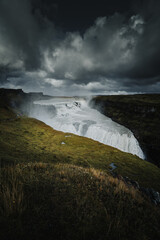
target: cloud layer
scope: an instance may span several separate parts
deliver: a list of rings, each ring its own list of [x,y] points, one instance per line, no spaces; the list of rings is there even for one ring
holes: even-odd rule
[[[159,14],[160,8],[160,4],[158,0],[152,1],[146,1],[145,5],[141,5],[134,15],[127,17],[123,14],[116,13],[111,16],[98,17],[95,21],[92,26],[85,30],[83,34],[79,32],[65,32],[56,27],[52,21],[39,9],[34,7],[35,1],[23,0],[12,0],[12,4],[9,0],[0,0],[0,76],[1,86],[7,87],[22,88],[26,91],[42,91],[49,94],[66,95],[106,93],[115,91],[128,92],[135,91],[146,92],[153,92],[160,91],[160,70],[159,66],[160,60],[160,19]]]

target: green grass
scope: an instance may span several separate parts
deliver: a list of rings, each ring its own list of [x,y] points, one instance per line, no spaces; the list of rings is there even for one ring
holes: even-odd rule
[[[12,163],[31,162],[35,162],[64,163],[73,164],[85,167],[93,167],[107,172],[111,169],[109,165],[113,162],[118,167],[114,170],[123,176],[127,176],[132,179],[138,181],[141,186],[154,188],[156,190],[160,191],[160,169],[154,165],[138,158],[138,157],[131,154],[122,152],[116,149],[86,138],[70,134],[60,132],[55,130],[41,122],[35,119],[27,118],[19,118],[12,121],[4,121],[0,123],[0,147],[1,145],[0,154],[1,165]],[[72,137],[64,137],[69,135]],[[65,144],[60,144],[65,141]]]
[[[158,206],[154,206],[150,201],[137,190],[128,186],[122,181],[117,178],[113,178],[110,173],[110,163],[114,163],[117,167],[114,171],[123,176],[127,176],[133,180],[138,181],[141,187],[150,187],[160,192],[160,169],[154,165],[139,158],[131,154],[122,152],[114,148],[102,144],[93,140],[67,133],[63,133],[55,130],[41,122],[35,119],[24,117],[18,117],[7,104],[1,102],[0,107],[1,114],[0,119],[0,207],[0,240],[40,239],[75,240],[106,239],[115,240],[148,240],[152,239],[156,240],[160,239],[160,210]]]

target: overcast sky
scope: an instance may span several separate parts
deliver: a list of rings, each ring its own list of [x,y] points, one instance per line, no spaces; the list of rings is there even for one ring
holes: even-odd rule
[[[38,91],[53,95],[80,95],[109,94],[118,93],[123,94],[133,92],[160,92],[160,0],[98,0],[97,2],[86,0],[87,1],[37,0],[0,0],[0,87],[15,88],[21,88],[25,91]]]

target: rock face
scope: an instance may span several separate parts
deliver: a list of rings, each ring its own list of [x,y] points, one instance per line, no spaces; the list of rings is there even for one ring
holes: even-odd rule
[[[156,205],[159,205],[160,203],[160,196],[159,192],[158,192],[151,188],[140,188],[140,191],[149,197],[152,202]]]
[[[7,107],[9,106],[18,114],[24,114],[29,115],[30,111],[30,109],[35,110],[36,115],[38,111],[48,111],[48,113],[51,109],[53,111],[54,109],[50,107],[50,109],[42,106],[36,106],[32,103],[35,101],[40,100],[47,100],[52,98],[51,96],[43,95],[43,93],[26,93],[21,90],[23,89],[7,89],[1,88],[0,91],[0,105],[7,106]]]
[[[138,182],[131,179],[126,176],[124,176],[124,177],[120,175],[115,172],[112,172],[111,170],[111,175],[115,178],[117,178],[122,181],[129,187],[133,187],[141,192],[143,196],[144,195],[147,196],[153,204],[158,205],[160,204],[160,193],[156,191],[152,188],[145,188],[140,186]]]
[[[98,110],[115,121],[127,127],[132,131],[139,142],[142,149],[146,156],[146,159],[160,167],[160,129],[159,125],[160,121],[159,122],[160,116],[160,94],[142,94],[140,95],[116,96],[100,96],[96,97],[91,100],[90,105]]]
[[[122,179],[127,185],[132,186],[137,189],[143,194],[147,196],[151,201],[153,203],[156,205],[159,205],[160,203],[160,196],[159,192],[158,192],[151,188],[148,188],[140,187],[138,182],[136,181],[134,181],[130,179],[127,177],[122,177]]]

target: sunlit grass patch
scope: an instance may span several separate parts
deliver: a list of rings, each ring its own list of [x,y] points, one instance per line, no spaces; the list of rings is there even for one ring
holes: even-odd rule
[[[9,164],[10,160],[15,163],[28,162],[60,163],[67,163],[89,168],[93,168],[109,172],[111,171],[110,163],[114,163],[117,168],[113,171],[123,176],[127,176],[133,180],[138,181],[141,186],[154,188],[156,190],[160,191],[160,169],[154,165],[140,159],[138,157],[131,154],[122,152],[114,148],[89,139],[71,134],[69,138],[66,138],[66,133],[60,132],[55,130],[41,122],[35,119],[27,118],[23,117],[11,122],[0,122],[0,129],[1,134],[0,139],[0,160],[3,166]],[[63,142],[67,143],[64,145],[60,144]]]

